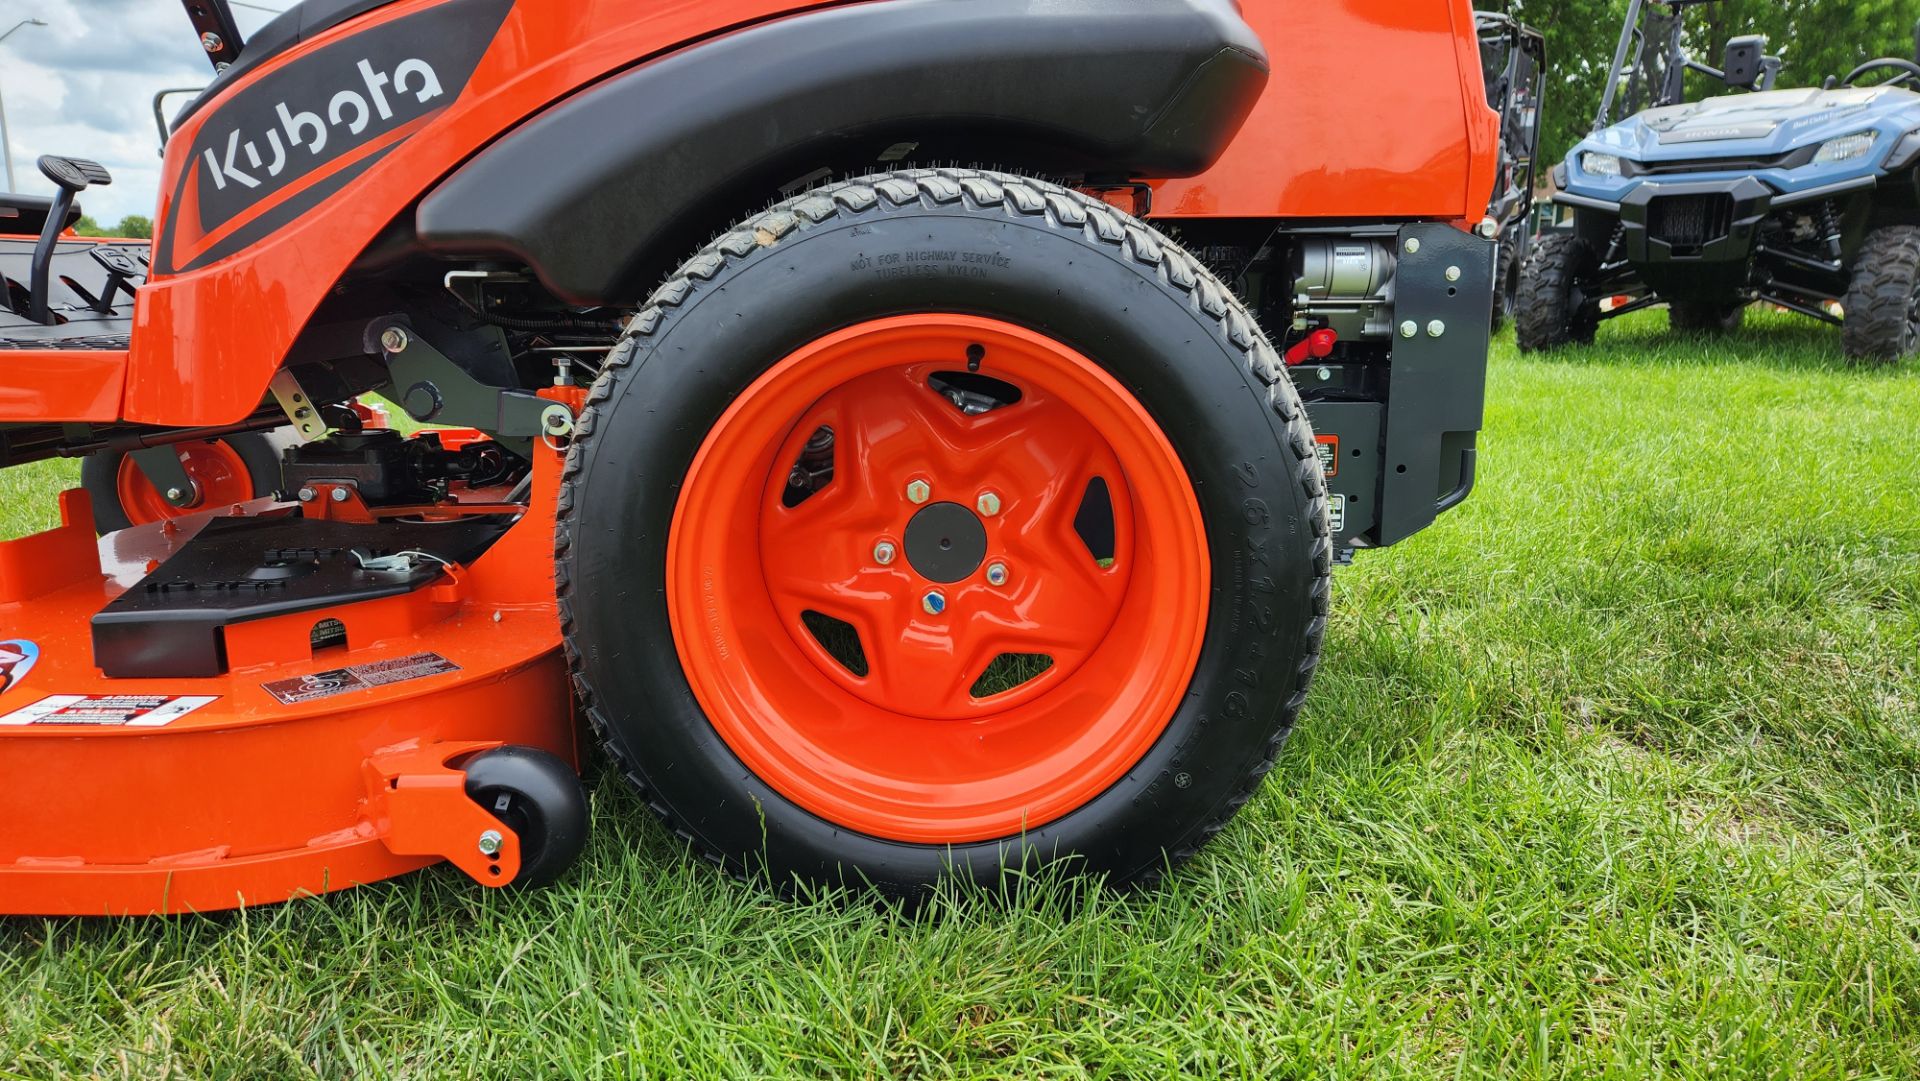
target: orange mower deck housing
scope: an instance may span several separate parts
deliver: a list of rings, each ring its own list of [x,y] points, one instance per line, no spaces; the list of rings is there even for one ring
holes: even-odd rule
[[[80,239],[69,227],[108,171],[77,158],[41,159],[54,196],[0,196],[0,468],[63,457],[85,460],[87,485],[59,496],[56,527],[0,547],[0,914],[132,915],[217,910],[345,889],[447,861],[487,888],[548,883],[578,855],[588,822],[576,772],[593,738],[728,867],[754,863],[717,810],[706,826],[687,741],[791,819],[791,858],[768,855],[762,870],[820,878],[923,860],[996,868],[1029,857],[1093,852],[1111,834],[1180,856],[1237,810],[1278,737],[1208,759],[1206,726],[1291,724],[1317,661],[1328,565],[1418,533],[1472,489],[1495,252],[1483,216],[1494,181],[1498,120],[1485,101],[1470,0],[1071,0],[699,0],[306,0],[244,41],[223,2],[185,5],[217,74],[169,125],[152,242]],[[1185,318],[1241,364],[1214,400],[1169,351]],[[1243,454],[1206,473],[1202,417],[1244,408]],[[736,375],[685,353],[760,329]],[[1171,840],[1102,807],[1133,804],[1193,823]],[[1050,279],[1090,292],[1041,304],[1012,296]],[[647,401],[667,408],[685,421],[629,438]],[[1088,864],[1125,880],[1164,858]],[[860,245],[907,228],[935,243]],[[1006,656],[1034,662],[983,690]]]

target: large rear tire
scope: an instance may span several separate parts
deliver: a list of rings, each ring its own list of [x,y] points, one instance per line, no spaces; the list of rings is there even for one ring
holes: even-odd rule
[[[1549,232],[1536,238],[1524,268],[1516,306],[1516,340],[1521,352],[1549,351],[1570,344],[1589,344],[1594,340],[1599,322],[1597,299],[1586,297],[1581,280],[1593,270],[1595,261],[1591,248],[1579,235],[1569,232]]]
[[[1844,305],[1843,350],[1850,359],[1891,364],[1920,352],[1920,226],[1894,225],[1872,230],[1857,255],[1851,283]]]
[[[737,873],[767,872],[773,882],[866,883],[888,894],[916,895],[947,874],[989,884],[1013,867],[1055,860],[1122,884],[1151,880],[1213,836],[1249,798],[1302,705],[1319,656],[1331,555],[1323,483],[1306,415],[1274,352],[1244,308],[1197,261],[1147,226],[1079,194],[1031,179],[971,170],[914,170],[850,180],[786,202],[720,236],[653,295],[597,380],[567,463],[556,546],[563,622],[576,688],[608,752],[661,816],[697,849]],[[1104,505],[1112,531],[1079,528],[1089,504]]]

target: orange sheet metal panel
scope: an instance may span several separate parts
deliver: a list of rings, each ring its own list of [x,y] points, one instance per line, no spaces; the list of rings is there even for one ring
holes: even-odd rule
[[[126,419],[153,424],[190,425],[238,422],[252,411],[292,341],[331,287],[336,269],[347,266],[398,213],[449,171],[503,131],[572,92],[629,64],[724,28],[787,13],[803,6],[791,0],[658,0],[640,5],[623,0],[544,0],[514,4],[461,93],[427,122],[373,150],[387,150],[377,166],[357,175],[323,205],[273,230],[239,256],[173,276],[159,276],[140,290],[125,404]],[[216,102],[197,110],[169,140],[157,221],[198,219],[195,207],[173,205],[178,177],[204,163],[186,160],[204,123],[222,124]],[[374,10],[247,72],[226,88],[223,98],[317,49],[376,24],[433,9],[436,0],[408,0]]]
[[[1241,0],[1245,14],[1271,55],[1274,75],[1240,135],[1213,169],[1196,177],[1157,184],[1153,210],[1155,217],[1256,217],[1481,220],[1491,194],[1499,120],[1485,99],[1470,0]]]
[[[111,422],[119,418],[129,353],[115,350],[8,350],[0,353],[0,367],[4,367],[5,377],[0,383],[0,423]]]

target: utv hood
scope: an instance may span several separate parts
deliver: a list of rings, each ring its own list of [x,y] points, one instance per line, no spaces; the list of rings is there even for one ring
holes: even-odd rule
[[[1731,95],[1649,110],[1595,135],[1588,145],[1640,161],[1699,157],[1717,152],[1740,156],[1779,153],[1869,127],[1887,114],[1907,110],[1920,112],[1920,94],[1897,88],[1872,87],[1830,89],[1801,88]]]

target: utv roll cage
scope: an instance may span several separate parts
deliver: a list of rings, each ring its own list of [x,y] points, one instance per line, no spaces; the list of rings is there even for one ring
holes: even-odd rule
[[[1683,39],[1688,8],[1720,0],[1630,0],[1593,131],[1600,131],[1615,123],[1614,108],[1624,79],[1626,83],[1626,100],[1620,119],[1648,109],[1682,103],[1685,99],[1684,76],[1690,71],[1714,78],[1735,89],[1771,90],[1782,68],[1781,57],[1764,55],[1765,39],[1759,35],[1737,36],[1728,42],[1721,69],[1696,61],[1686,52]],[[1650,52],[1649,45],[1657,45],[1658,52]]]
[[[1481,11],[1475,13],[1489,105],[1501,115],[1502,165],[1511,165],[1511,175],[1500,178],[1507,188],[1496,191],[1490,214],[1505,226],[1518,214],[1531,213],[1531,195],[1536,183],[1536,162],[1540,131],[1542,78],[1546,65],[1545,35],[1504,13]]]

